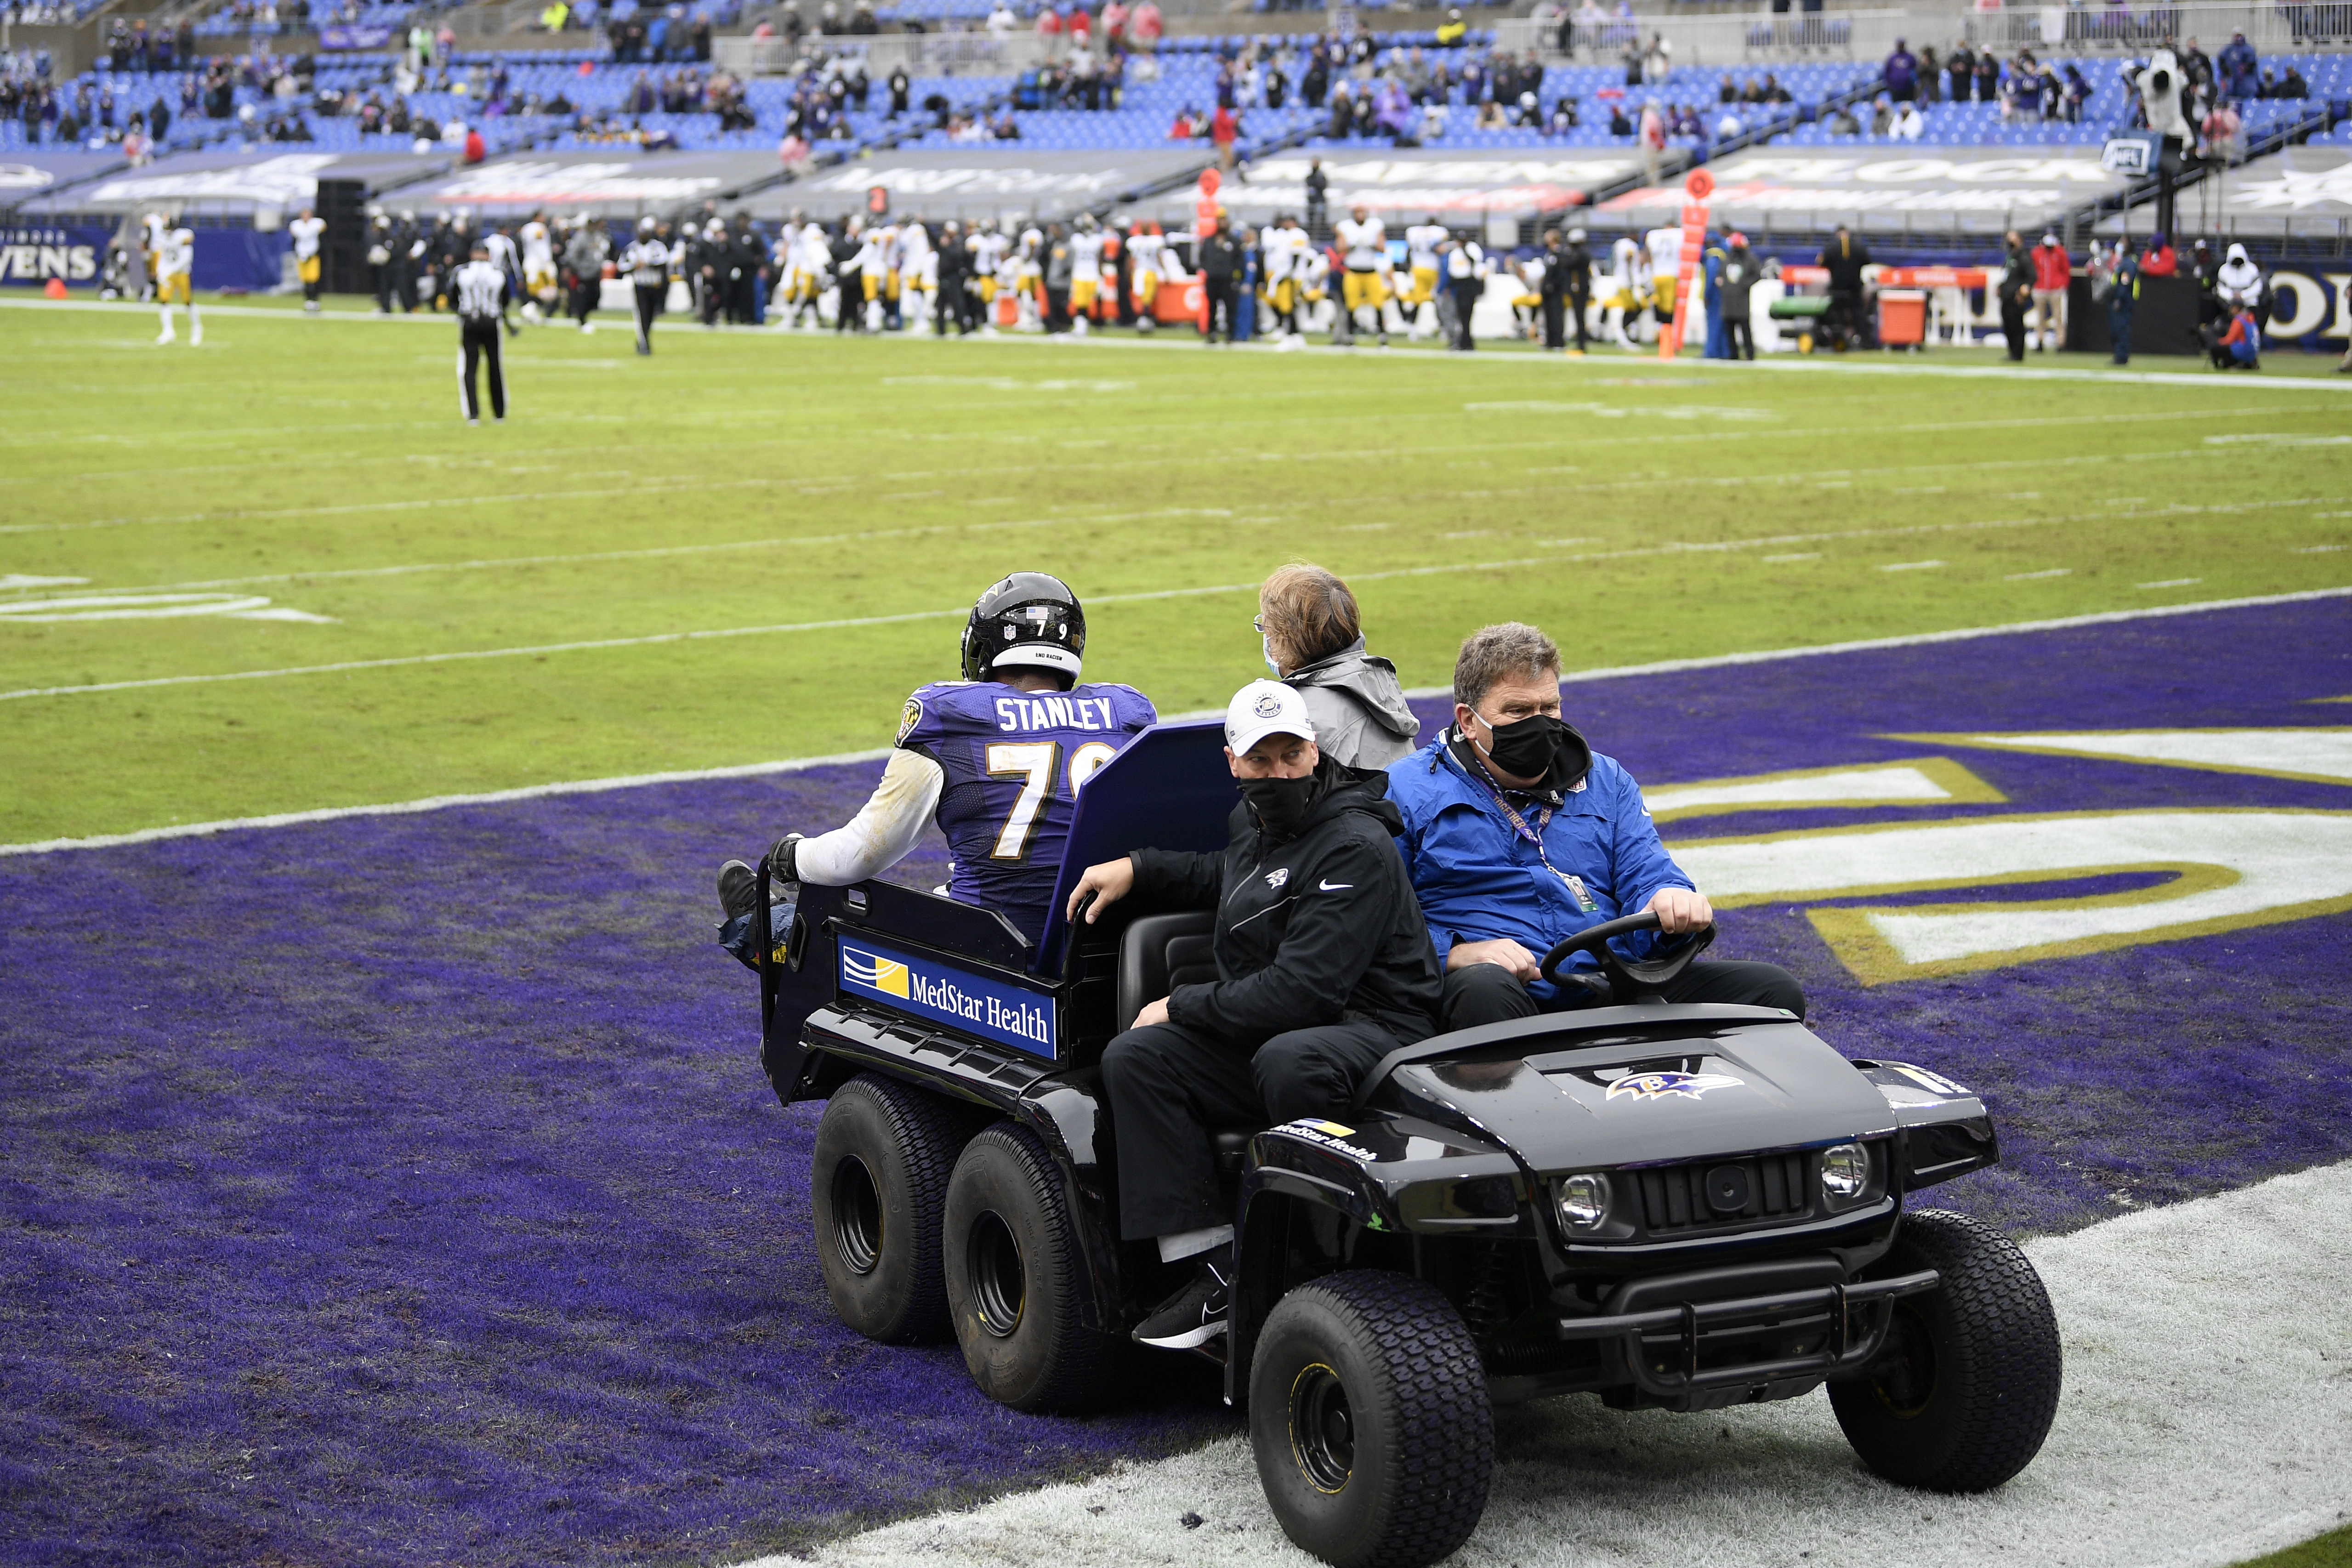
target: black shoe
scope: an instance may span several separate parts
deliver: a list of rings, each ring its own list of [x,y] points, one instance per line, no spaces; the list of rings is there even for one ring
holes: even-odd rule
[[[754,909],[757,898],[757,874],[752,867],[739,859],[730,859],[720,868],[717,879],[717,887],[724,915],[731,919],[749,913]]]
[[[1211,1256],[1217,1261],[1203,1261],[1192,1281],[1159,1307],[1133,1331],[1132,1338],[1141,1343],[1165,1349],[1191,1349],[1225,1332],[1231,1268],[1229,1250],[1222,1247]]]

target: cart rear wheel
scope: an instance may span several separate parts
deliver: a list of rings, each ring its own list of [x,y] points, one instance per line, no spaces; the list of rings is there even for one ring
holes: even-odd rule
[[[954,1331],[975,1384],[994,1400],[1023,1410],[1074,1411],[1101,1403],[1110,1363],[1126,1350],[1124,1341],[1086,1327],[1081,1314],[1085,1264],[1056,1165],[1036,1139],[1007,1122],[982,1131],[962,1152],[948,1188],[942,1258]]]
[[[1469,1538],[1484,1511],[1493,1465],[1493,1420],[1480,1356],[1456,1309],[1428,1283],[1388,1271],[1357,1270],[1332,1275],[1290,1291],[1269,1315],[1253,1354],[1249,1418],[1256,1463],[1269,1504],[1293,1542],[1340,1568],[1416,1568],[1445,1557]]]
[[[873,1075],[860,1075],[835,1090],[818,1125],[812,1176],[812,1209],[820,1263],[829,1296],[843,1323],[871,1339],[886,1342],[935,1342],[948,1336],[950,1321],[940,1260],[940,1226],[950,1174],[971,1129],[961,1110],[929,1093]]]
[[[1932,1209],[1906,1215],[1882,1270],[1902,1273],[1932,1267],[1942,1278],[1936,1291],[1897,1300],[1885,1353],[1865,1376],[1831,1384],[1830,1400],[1850,1443],[1871,1470],[1899,1484],[1948,1492],[1977,1492],[1999,1486],[2021,1470],[2038,1453],[2054,1416],[2062,1383],[2061,1343],[2048,1296],[2030,1261],[2010,1238],[1966,1215]]]

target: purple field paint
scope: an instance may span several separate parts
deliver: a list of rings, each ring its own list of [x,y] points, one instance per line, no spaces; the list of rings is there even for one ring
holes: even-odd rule
[[[1120,1411],[1087,1422],[1022,1416],[982,1399],[951,1348],[875,1348],[834,1322],[806,1236],[812,1108],[781,1109],[757,1071],[751,980],[709,942],[717,860],[850,815],[879,765],[671,785],[0,861],[0,1563],[543,1563],[728,1560],[817,1531],[1101,1466],[1229,1426],[1198,1385],[1141,1387]],[[1816,1027],[1843,1051],[1921,1061],[1983,1091],[2000,1118],[2007,1163],[1936,1195],[2023,1229],[2069,1228],[2114,1213],[2352,1154],[2352,917],[2339,916],[1936,980],[1859,986],[1790,907],[1730,911],[1718,952],[1787,963],[1812,994]],[[2330,602],[1572,686],[1569,710],[1593,741],[1650,784],[1930,754],[1885,731],[2334,723],[2347,715],[2308,700],[2352,694],[2352,616]],[[2011,801],[1930,812],[1751,812],[1669,824],[1670,840],[1906,816],[2195,805],[2352,807],[2352,788],[2124,763],[1950,750]],[[935,838],[902,873],[928,886],[946,869]]]

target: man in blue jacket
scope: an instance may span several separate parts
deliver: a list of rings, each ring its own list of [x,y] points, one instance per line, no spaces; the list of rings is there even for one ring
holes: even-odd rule
[[[1633,778],[1612,758],[1596,754],[1561,717],[1557,646],[1533,626],[1507,623],[1480,629],[1463,644],[1454,675],[1455,721],[1431,744],[1391,765],[1388,797],[1403,818],[1398,842],[1444,974],[1444,1023],[1449,1031],[1587,1004],[1591,994],[1580,986],[1556,987],[1539,979],[1540,958],[1557,941],[1629,912],[1654,910],[1668,938],[1713,923],[1712,907],[1663,847]],[[1804,996],[1797,980],[1775,964],[1702,960],[1664,988],[1669,1002],[1759,1005],[1804,1016]],[[1659,937],[1644,932],[1622,943],[1634,958],[1646,957]],[[1578,954],[1576,967],[1597,967],[1590,954]]]

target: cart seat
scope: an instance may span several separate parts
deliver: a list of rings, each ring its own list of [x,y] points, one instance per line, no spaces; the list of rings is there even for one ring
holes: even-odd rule
[[[1213,952],[1214,912],[1201,910],[1142,916],[1130,922],[1121,941],[1118,973],[1118,1020],[1120,1030],[1128,1029],[1145,1004],[1169,994],[1174,986],[1214,981],[1218,976]],[[1222,1175],[1238,1176],[1244,1165],[1250,1140],[1258,1128],[1216,1131],[1211,1135],[1216,1167]]]

